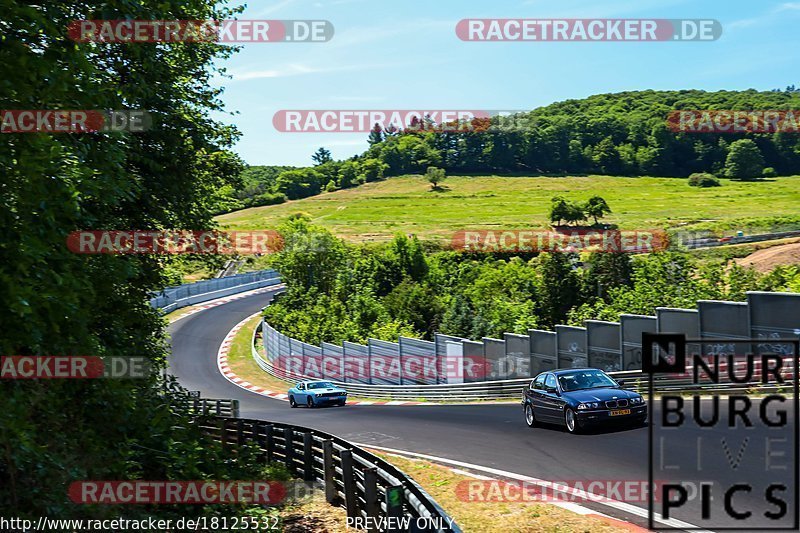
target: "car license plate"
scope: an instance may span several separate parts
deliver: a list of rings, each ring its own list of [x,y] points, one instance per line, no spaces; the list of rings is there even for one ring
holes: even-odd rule
[[[627,415],[631,414],[631,410],[629,409],[624,409],[622,410],[614,410],[610,411],[610,416],[614,416]]]

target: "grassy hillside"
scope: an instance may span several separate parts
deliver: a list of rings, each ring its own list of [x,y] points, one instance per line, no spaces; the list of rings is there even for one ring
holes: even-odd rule
[[[685,226],[689,229],[735,230],[756,231],[789,222],[800,228],[800,176],[776,178],[770,181],[750,182],[722,180],[723,187],[704,189],[688,187],[686,179],[670,178],[593,176],[583,177],[449,177],[444,183],[446,191],[432,192],[428,183],[420,176],[403,176],[274,206],[257,207],[223,215],[217,218],[223,226],[233,229],[272,229],[289,215],[298,212],[310,213],[316,223],[328,227],[336,234],[353,241],[387,240],[394,232],[413,233],[424,239],[447,240],[453,231],[464,228],[523,228],[548,227],[547,216],[551,198],[556,195],[583,201],[596,194],[603,196],[614,212],[605,220],[627,230]]]

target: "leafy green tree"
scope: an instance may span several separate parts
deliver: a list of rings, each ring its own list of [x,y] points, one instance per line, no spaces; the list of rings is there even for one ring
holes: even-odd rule
[[[285,194],[288,198],[293,200],[315,195],[321,192],[324,176],[319,172],[312,168],[302,168],[304,169],[291,170],[283,172],[278,176],[276,183],[276,190],[281,193]]]
[[[541,324],[550,328],[565,321],[568,312],[580,299],[581,286],[579,277],[573,267],[573,254],[558,253],[542,253],[537,259],[539,277],[537,284],[537,306]]]
[[[275,479],[245,451],[236,457],[202,435],[178,401],[185,394],[174,380],[162,377],[168,351],[163,319],[147,302],[152,292],[175,280],[176,260],[167,256],[78,255],[64,245],[70,232],[86,229],[211,230],[220,195],[241,187],[242,162],[230,150],[239,132],[211,117],[222,116],[221,89],[210,80],[235,49],[215,42],[174,45],[77,44],[66,35],[74,19],[147,20],[181,19],[222,20],[234,18],[238,12],[208,0],[164,0],[157,2],[56,0],[32,3],[4,3],[2,44],[0,51],[0,109],[144,109],[156,117],[148,131],[81,134],[5,134],[0,145],[0,172],[2,176],[0,258],[0,296],[4,305],[0,345],[0,354],[146,357],[153,371],[141,379],[3,380],[0,425],[0,515],[32,519],[37,516],[96,519],[123,514],[127,518],[186,518],[231,512],[230,506],[186,506],[179,510],[168,506],[79,506],[69,501],[66,489],[74,480],[96,479]]]
[[[308,216],[297,216],[287,221],[278,228],[283,241],[283,247],[273,258],[272,264],[280,273],[287,285],[305,291],[313,289],[325,294],[331,293],[334,289],[339,270],[347,255],[345,245],[326,229],[310,224]]]
[[[567,223],[576,223],[585,222],[587,219],[587,214],[583,206],[573,202],[568,202],[567,209],[565,214],[564,219]]]
[[[379,123],[375,123],[375,124],[371,130],[368,138],[368,142],[370,146],[375,145],[381,143],[384,139],[383,131]]]
[[[384,179],[384,175],[389,166],[375,158],[367,158],[360,165],[361,174],[365,177],[366,182],[372,182]]]
[[[569,217],[569,205],[570,205],[566,199],[560,196],[556,196],[551,199],[551,205],[549,213],[549,218],[551,222],[557,225],[561,225],[561,222]]]
[[[604,198],[597,196],[592,196],[586,203],[584,207],[584,211],[587,216],[593,218],[595,224],[598,224],[598,219],[603,217],[608,214],[613,213]]]
[[[316,165],[321,165],[333,161],[330,150],[323,147],[321,147],[312,155],[312,159]]]
[[[338,186],[343,189],[353,187],[360,184],[359,178],[361,169],[359,163],[356,161],[345,161],[340,165],[338,173]]]
[[[751,180],[762,176],[765,164],[760,150],[754,141],[747,139],[741,139],[731,143],[725,166],[725,174],[730,177],[745,180]]]
[[[440,168],[434,167],[428,167],[425,176],[427,180],[431,185],[431,188],[435,190],[439,188],[439,184],[446,178],[446,174],[445,170]]]

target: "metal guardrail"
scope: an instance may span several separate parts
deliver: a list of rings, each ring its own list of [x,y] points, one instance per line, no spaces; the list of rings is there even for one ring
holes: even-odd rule
[[[519,399],[525,386],[531,382],[532,378],[456,384],[418,385],[374,385],[347,383],[326,379],[346,389],[350,395],[371,399],[447,401],[514,400]],[[760,392],[769,392],[778,390],[780,386],[763,384],[758,379],[746,383],[694,384],[690,376],[682,374],[667,374],[654,376],[656,392],[688,392],[692,391],[723,392],[731,393],[756,390]],[[251,346],[253,358],[260,368],[274,377],[293,383],[303,380],[316,378],[287,371],[274,366],[260,354],[256,346],[256,339],[262,327],[262,322],[254,330]],[[644,393],[648,391],[648,375],[639,370],[608,372],[613,378],[624,381],[624,388]]]
[[[166,288],[150,300],[150,304],[153,308],[160,309],[162,313],[166,314],[183,307],[242,292],[259,288],[280,284],[281,280],[279,274],[273,270],[259,271],[212,279]]]
[[[234,399],[207,399],[188,396],[184,399],[179,400],[179,406],[189,413],[196,416],[212,416],[238,418],[239,414],[239,401]]]
[[[328,380],[347,389],[349,394],[364,398],[405,400],[409,401],[417,399],[459,401],[459,400],[518,399],[523,387],[530,382],[530,378],[458,384],[418,385],[365,385]],[[281,369],[274,366],[265,358],[261,356],[256,346],[256,338],[262,330],[263,322],[260,322],[254,330],[251,344],[252,356],[260,368],[274,377],[293,383],[303,380],[313,378]]]
[[[326,499],[330,504],[345,507],[348,517],[357,518],[406,517],[412,520],[424,518],[430,526],[437,523],[439,527],[423,528],[417,531],[430,531],[460,533],[460,528],[426,491],[404,473],[389,463],[351,443],[330,434],[300,426],[258,420],[224,417],[200,422],[201,429],[226,445],[256,444],[267,462],[279,461],[285,465],[291,474],[307,482],[317,482],[324,486]]]

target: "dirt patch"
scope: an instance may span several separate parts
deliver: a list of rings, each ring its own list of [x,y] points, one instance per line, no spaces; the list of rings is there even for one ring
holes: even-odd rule
[[[770,271],[779,265],[800,264],[800,243],[792,243],[779,246],[776,246],[754,252],[746,257],[736,260],[737,264],[742,266],[751,267],[760,272],[765,273]]]

